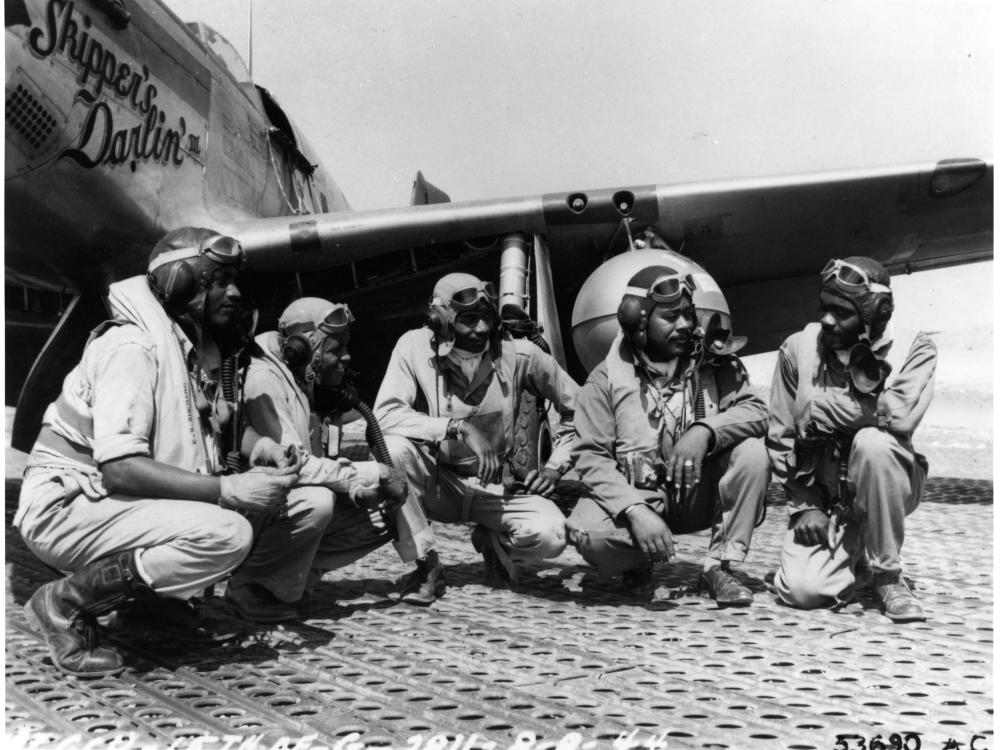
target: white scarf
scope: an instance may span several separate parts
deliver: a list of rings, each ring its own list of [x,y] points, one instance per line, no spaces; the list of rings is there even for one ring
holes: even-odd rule
[[[479,367],[485,352],[473,353],[453,347],[447,356],[449,360],[459,366],[466,379],[471,383]]]
[[[158,370],[154,393],[156,412],[154,431],[150,441],[151,456],[155,460],[192,472],[215,474],[220,470],[217,460],[218,451],[214,436],[203,430],[187,365],[187,356],[194,348],[182,330],[169,316],[150,290],[145,276],[135,276],[110,285],[109,300],[114,318],[136,325],[150,336],[154,345]]]

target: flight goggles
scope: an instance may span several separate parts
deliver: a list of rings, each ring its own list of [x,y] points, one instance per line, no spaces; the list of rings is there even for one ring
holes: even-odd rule
[[[477,285],[458,290],[452,294],[448,300],[438,296],[431,297],[430,305],[449,306],[457,311],[465,311],[474,309],[483,301],[495,308],[499,299],[495,285],[491,282],[481,282]]]
[[[685,292],[693,297],[696,288],[690,274],[682,276],[678,274],[664,274],[654,280],[652,284],[646,289],[630,286],[626,288],[625,293],[632,295],[649,298],[658,304],[675,304],[681,299]]]
[[[306,334],[316,330],[327,335],[333,335],[343,332],[355,319],[347,304],[337,302],[319,323],[308,321],[289,326],[283,331],[283,335]]]
[[[867,292],[891,293],[890,287],[877,283],[871,282],[867,274],[863,269],[839,259],[832,259],[826,264],[821,273],[822,282],[827,283],[832,280],[839,289],[850,295],[857,295]]]
[[[340,333],[346,329],[355,319],[348,306],[342,303],[338,303],[333,308],[315,328],[328,335]]]
[[[216,264],[223,265],[243,264],[247,258],[242,247],[235,238],[217,234],[209,237],[197,246],[180,248],[163,252],[151,261],[148,268],[149,272],[168,263],[205,256]]]

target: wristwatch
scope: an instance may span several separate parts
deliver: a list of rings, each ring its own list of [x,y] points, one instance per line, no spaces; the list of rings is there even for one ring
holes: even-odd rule
[[[460,429],[464,419],[450,419],[447,425],[445,435],[446,439],[460,439],[461,433]]]
[[[564,476],[573,466],[573,462],[571,459],[565,461],[557,466],[554,467],[550,467],[560,475],[560,477]]]

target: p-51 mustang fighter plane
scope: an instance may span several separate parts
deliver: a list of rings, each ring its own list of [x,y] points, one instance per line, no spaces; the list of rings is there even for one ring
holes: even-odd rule
[[[314,294],[350,302],[359,320],[360,359],[373,373],[397,334],[419,322],[434,280],[456,267],[494,278],[501,257],[501,295],[540,319],[555,351],[578,376],[600,353],[602,323],[612,319],[621,291],[601,264],[634,247],[633,236],[643,229],[649,245],[665,247],[712,271],[753,350],[772,348],[812,312],[815,273],[830,256],[868,254],[897,271],[972,261],[992,257],[993,164],[974,158],[946,158],[934,163],[844,172],[692,184],[647,185],[453,203],[418,174],[410,207],[355,212],[273,96],[252,82],[241,59],[227,42],[204,24],[185,24],[158,0],[7,0],[6,7],[5,269],[9,300],[17,287],[67,294],[69,301],[26,378],[19,397],[12,443],[23,450],[31,447],[43,410],[83,346],[88,331],[106,315],[101,299],[111,281],[143,271],[151,247],[166,231],[182,225],[209,226],[240,239],[253,272],[249,291],[266,316],[297,294]],[[563,347],[559,323],[574,310],[575,353]],[[21,320],[8,314],[8,331]]]

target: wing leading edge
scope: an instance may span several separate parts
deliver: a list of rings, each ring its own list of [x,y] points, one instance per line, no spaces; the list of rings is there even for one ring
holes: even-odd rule
[[[516,198],[419,205],[391,209],[256,219],[239,223],[230,229],[241,240],[255,269],[304,272],[323,269],[403,249],[486,238],[514,232],[545,235],[557,256],[576,245],[609,243],[621,219],[654,226],[674,248],[707,267],[724,286],[802,276],[812,272],[832,255],[867,254],[898,271],[992,258],[993,164],[973,158],[933,163],[805,175],[569,192]]]

